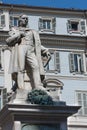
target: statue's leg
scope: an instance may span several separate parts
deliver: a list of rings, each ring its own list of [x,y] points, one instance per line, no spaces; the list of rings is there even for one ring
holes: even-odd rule
[[[11,90],[15,92],[18,87],[17,78],[17,73],[12,73],[12,79],[14,82],[13,86],[12,86]]]
[[[44,91],[50,96],[51,96],[49,92],[45,90],[47,89],[45,88],[44,88],[42,83],[41,82],[40,74],[39,70],[39,66],[38,63],[37,58],[34,53],[32,55],[31,53],[28,57],[27,55],[27,64],[28,64],[27,68],[29,69],[30,78],[31,82],[30,80],[32,88],[33,89],[40,89]],[[29,68],[29,66],[30,66],[30,67]]]
[[[24,87],[24,73],[22,72],[18,72],[17,78],[18,88],[19,88],[23,89]]]
[[[30,74],[29,72],[30,76],[30,79],[32,83],[31,84],[33,85],[32,88],[42,88],[43,86],[41,82],[40,75],[38,62],[36,57],[34,53],[30,54],[30,55],[26,57],[28,67],[27,65],[27,69],[29,69]]]

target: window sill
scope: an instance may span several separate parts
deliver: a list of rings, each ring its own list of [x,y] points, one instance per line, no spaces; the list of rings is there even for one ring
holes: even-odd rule
[[[84,75],[86,73],[84,72],[69,72],[72,73],[74,75]]]
[[[82,31],[74,31],[72,30],[67,32],[70,34],[73,34],[71,33],[77,34],[81,34],[82,35],[86,33]]]
[[[59,71],[55,70],[45,70],[47,74],[48,73],[52,73],[56,74],[61,73]]]
[[[51,32],[55,33],[55,31],[51,29],[41,29],[38,31],[45,32]]]

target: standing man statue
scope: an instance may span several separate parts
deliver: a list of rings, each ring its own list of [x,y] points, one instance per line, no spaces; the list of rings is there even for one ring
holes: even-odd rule
[[[10,61],[10,63],[9,70],[11,74],[12,72],[13,78],[19,87],[17,88],[23,88],[23,85],[20,83],[22,82],[20,76],[20,74],[22,74],[24,70],[27,70],[29,73],[30,82],[33,90],[34,88],[39,89],[43,89],[44,91],[44,88],[41,82],[42,77],[44,77],[45,73],[44,74],[44,69],[41,57],[41,54],[46,56],[48,59],[50,56],[48,49],[47,49],[41,45],[41,43],[39,35],[37,31],[29,29],[27,26],[28,22],[28,17],[26,15],[22,15],[19,17],[18,26],[19,27],[13,27],[9,32],[9,36],[6,41],[7,45],[11,47],[12,49]]]

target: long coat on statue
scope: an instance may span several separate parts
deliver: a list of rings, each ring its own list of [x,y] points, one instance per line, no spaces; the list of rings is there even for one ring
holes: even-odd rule
[[[7,40],[7,43],[9,47],[10,45],[12,49],[11,54],[9,68],[9,73],[20,72],[21,70],[21,72],[25,70],[25,66],[26,62],[25,64],[26,58],[26,50],[24,46],[26,46],[27,43],[27,47],[29,43],[27,42],[30,42],[28,39],[24,41],[22,41],[23,39],[22,37],[20,43],[16,42],[17,38],[21,36],[18,35],[20,34],[19,29],[20,28],[14,28],[14,26],[10,32],[9,31],[10,36]],[[34,52],[37,58],[39,66],[40,74],[40,75],[44,75],[44,69],[41,57],[41,52],[42,50],[43,52],[44,48],[45,47],[41,46],[41,43],[39,35],[37,31],[28,29],[27,27],[24,31],[26,32],[30,32],[30,30],[33,36],[34,48]],[[14,39],[12,43],[12,38]]]

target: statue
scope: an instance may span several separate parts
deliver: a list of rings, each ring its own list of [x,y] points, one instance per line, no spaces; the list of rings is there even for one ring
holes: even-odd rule
[[[44,69],[41,56],[46,56],[48,60],[48,62],[51,57],[49,52],[48,49],[41,45],[41,43],[39,35],[37,31],[30,29],[27,27],[28,21],[28,17],[26,15],[22,15],[19,17],[18,26],[19,27],[12,27],[10,31],[9,32],[9,36],[6,40],[7,45],[12,48],[11,56],[10,61],[9,67],[9,71],[12,75],[13,80],[15,81],[16,87],[11,90],[14,91],[17,87],[21,89],[24,86],[20,83],[22,82],[20,76],[23,72],[25,70],[27,70],[29,73],[30,82],[32,87],[32,89],[40,89],[45,90],[45,88],[43,86],[42,82],[45,76]]]

